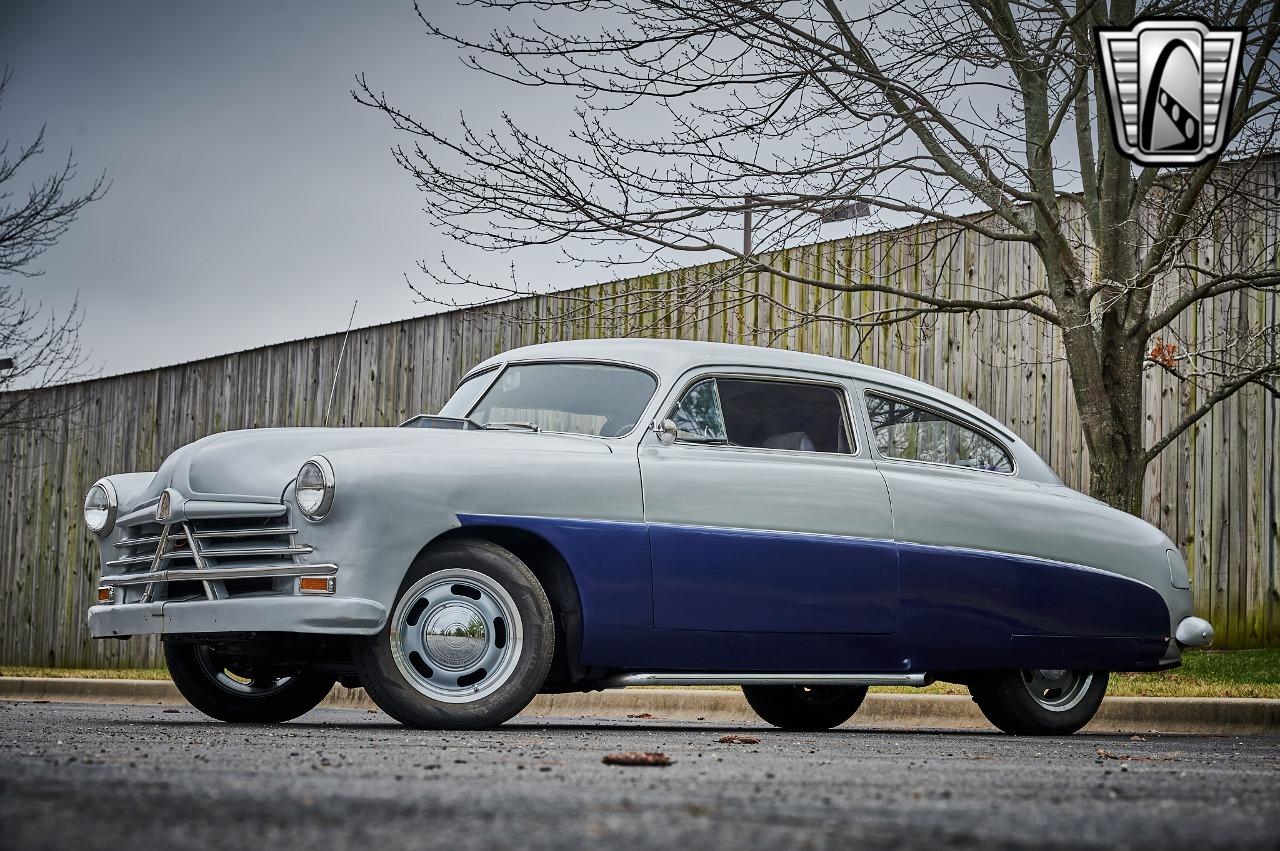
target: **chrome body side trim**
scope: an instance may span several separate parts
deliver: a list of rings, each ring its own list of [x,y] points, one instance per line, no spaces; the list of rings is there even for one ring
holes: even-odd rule
[[[776,673],[721,673],[669,672],[665,673],[625,673],[607,677],[596,684],[602,688],[660,685],[787,685],[810,686],[856,686],[889,685],[925,687],[933,681],[929,674],[876,673],[858,674]]]
[[[336,574],[338,567],[334,564],[300,564],[296,565],[256,565],[219,568],[158,570],[149,572],[103,576],[100,581],[101,585],[118,586],[192,580],[203,581],[217,581],[250,578],[267,578],[309,576],[327,576]]]

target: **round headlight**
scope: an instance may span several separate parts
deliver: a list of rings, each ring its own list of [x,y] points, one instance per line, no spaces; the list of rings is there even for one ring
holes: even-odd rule
[[[296,500],[299,510],[308,520],[319,521],[327,515],[333,500],[335,480],[332,467],[327,460],[321,456],[315,456],[304,463],[298,474],[295,487]]]
[[[102,478],[89,489],[84,502],[84,517],[86,525],[92,533],[100,537],[106,536],[112,531],[116,518],[118,505],[116,491],[108,480]]]

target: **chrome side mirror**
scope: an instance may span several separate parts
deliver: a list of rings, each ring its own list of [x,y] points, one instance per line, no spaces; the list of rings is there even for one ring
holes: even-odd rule
[[[659,442],[663,445],[670,446],[676,442],[678,433],[676,424],[670,419],[654,420],[651,428]]]

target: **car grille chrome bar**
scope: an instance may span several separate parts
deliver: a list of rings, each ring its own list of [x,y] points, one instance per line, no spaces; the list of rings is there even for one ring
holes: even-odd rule
[[[249,578],[269,578],[307,576],[327,576],[336,574],[337,566],[333,564],[307,564],[303,565],[255,565],[221,568],[170,569],[140,573],[129,573],[102,577],[99,584],[111,586],[121,586],[178,581],[222,581]]]
[[[255,528],[203,531],[194,531],[193,536],[199,540],[208,540],[226,538],[240,538],[270,535],[274,536],[293,535],[299,533],[297,528],[289,528],[259,527]],[[161,539],[159,535],[147,536],[121,539],[113,544],[116,548],[125,548],[157,545]]]
[[[886,673],[832,674],[798,673],[709,673],[689,672],[637,673],[617,674],[602,680],[597,684],[603,688],[658,685],[729,685],[870,686],[875,685],[924,687],[931,683],[932,679],[928,674]]]
[[[228,558],[305,555],[313,552],[313,548],[307,545],[289,545],[277,547],[244,547],[205,549],[201,548],[198,552],[203,558]],[[157,554],[124,557],[106,562],[106,567],[111,568],[139,564],[149,564],[156,561]],[[179,548],[158,555],[160,562],[178,558],[193,558],[196,554],[195,549]]]

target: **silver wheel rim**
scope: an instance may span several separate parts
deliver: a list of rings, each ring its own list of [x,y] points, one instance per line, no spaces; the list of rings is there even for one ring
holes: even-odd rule
[[[196,659],[204,674],[218,687],[224,691],[237,696],[254,698],[268,696],[280,692],[292,681],[293,677],[266,677],[254,676],[224,665],[208,647],[200,646],[196,650]]]
[[[1075,671],[1060,669],[1035,669],[1020,671],[1023,683],[1028,692],[1038,705],[1047,710],[1064,713],[1079,704],[1092,683],[1093,675],[1091,671]]]
[[[513,598],[497,581],[482,573],[455,567],[425,576],[405,592],[393,614],[390,629],[391,651],[397,668],[414,689],[433,699],[452,704],[477,701],[499,689],[515,671],[523,643],[522,621]]]

